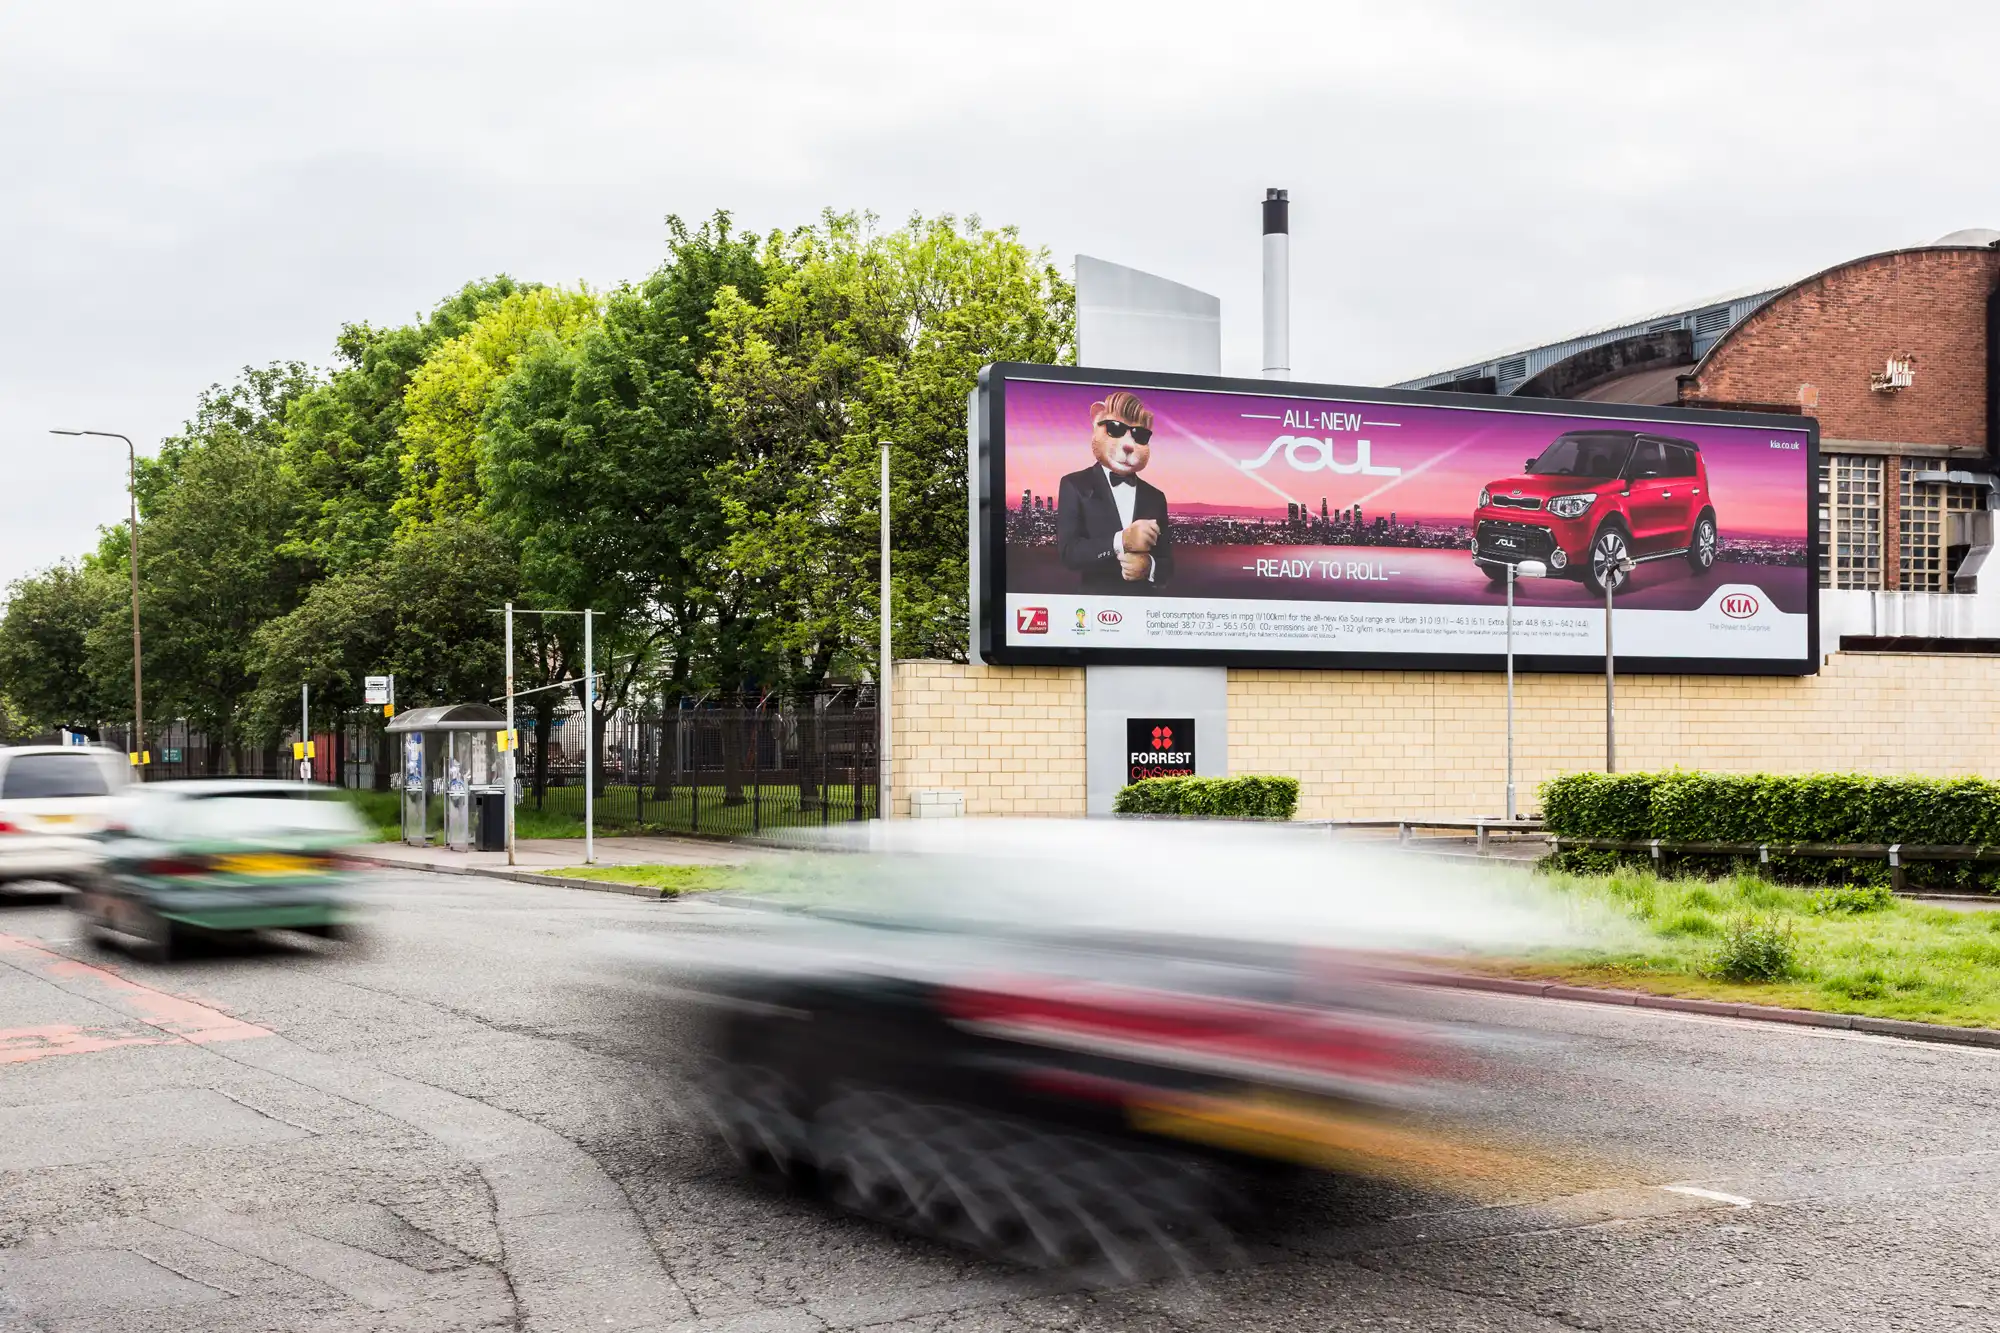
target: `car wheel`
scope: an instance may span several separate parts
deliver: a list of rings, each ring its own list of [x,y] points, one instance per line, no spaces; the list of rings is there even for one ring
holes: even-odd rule
[[[132,949],[134,956],[151,963],[164,964],[172,960],[181,942],[181,933],[174,923],[151,909],[141,910],[133,937],[136,942]]]
[[[1720,545],[1714,516],[1704,513],[1696,523],[1694,530],[1688,556],[1691,569],[1697,574],[1706,573],[1715,563]]]
[[[1583,570],[1586,584],[1593,592],[1602,595],[1608,587],[1614,590],[1621,587],[1627,576],[1618,566],[1630,556],[1629,540],[1623,528],[1608,523],[1593,538]]]

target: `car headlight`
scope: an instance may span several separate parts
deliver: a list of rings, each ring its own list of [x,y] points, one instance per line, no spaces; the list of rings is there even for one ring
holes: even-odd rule
[[[1594,502],[1597,497],[1594,492],[1560,497],[1550,500],[1547,505],[1548,512],[1560,518],[1573,519],[1582,516]]]
[[[1489,506],[1491,501],[1490,489],[1483,487],[1479,494],[1478,506],[1482,508]]]

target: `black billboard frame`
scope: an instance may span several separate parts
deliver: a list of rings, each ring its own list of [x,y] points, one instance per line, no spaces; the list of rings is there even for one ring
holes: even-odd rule
[[[1799,676],[1818,674],[1821,664],[1819,563],[1821,551],[1817,496],[1820,461],[1819,422],[1813,416],[1512,397],[1436,390],[1411,390],[1003,362],[982,367],[969,403],[970,543],[972,646],[975,661],[998,666],[1158,665],[1331,670],[1418,670],[1503,672],[1506,654],[1435,654],[1336,650],[1164,649],[1007,645],[1003,628],[1006,557],[1005,456],[1005,393],[1010,380],[1281,397],[1293,395],[1396,406],[1451,407],[1672,424],[1740,426],[1806,432],[1806,486],[1803,498],[1807,553],[1807,650],[1804,658],[1770,659],[1613,657],[1617,672],[1648,675]],[[1603,674],[1602,657],[1514,654],[1516,672]]]

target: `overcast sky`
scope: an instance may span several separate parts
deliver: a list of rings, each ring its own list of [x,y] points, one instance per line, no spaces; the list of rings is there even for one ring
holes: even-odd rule
[[[0,585],[85,547],[125,510],[120,446],[47,436],[58,425],[124,431],[148,449],[185,419],[199,390],[248,364],[293,357],[324,366],[342,321],[407,321],[475,275],[609,285],[657,263],[666,213],[697,217],[725,207],[755,230],[810,221],[822,207],[960,213],[1013,224],[1067,267],[1078,251],[1158,272],[1222,296],[1225,372],[1254,375],[1258,364],[1259,200],[1271,184],[1293,194],[1295,377],[1378,384],[1727,289],[1788,279],[1844,258],[2000,222],[1998,6],[1865,4],[1259,3],[682,3],[95,4],[0,0]]]

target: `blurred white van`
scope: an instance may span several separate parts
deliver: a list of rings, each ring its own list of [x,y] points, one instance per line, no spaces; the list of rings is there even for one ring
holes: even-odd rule
[[[91,837],[107,823],[128,780],[127,761],[123,754],[100,748],[30,746],[0,748],[0,883],[33,879],[70,882],[92,870],[101,860],[100,844]]]

